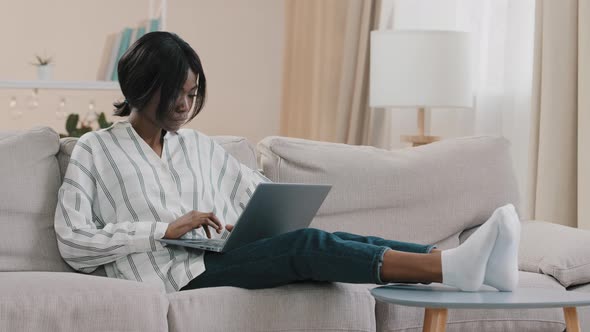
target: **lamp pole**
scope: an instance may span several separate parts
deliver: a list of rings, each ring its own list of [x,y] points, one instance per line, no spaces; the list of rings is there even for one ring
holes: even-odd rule
[[[424,135],[425,133],[425,108],[421,106],[418,110],[417,123],[418,125],[419,135],[401,135],[401,141],[406,142],[412,143],[413,148],[414,147],[431,143],[439,140],[442,138],[439,136],[428,136]]]

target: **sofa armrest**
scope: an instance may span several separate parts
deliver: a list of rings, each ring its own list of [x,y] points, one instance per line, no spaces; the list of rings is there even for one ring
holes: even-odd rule
[[[540,273],[552,276],[556,279],[565,287],[586,283],[590,283],[590,231],[548,222],[531,220],[522,222],[521,237],[519,248],[519,270],[523,271]]]

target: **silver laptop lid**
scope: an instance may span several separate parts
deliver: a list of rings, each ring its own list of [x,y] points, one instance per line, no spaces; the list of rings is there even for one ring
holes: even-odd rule
[[[248,202],[243,212],[238,219],[224,246],[222,251],[228,251],[257,240],[270,237],[308,227],[325,199],[332,186],[328,184],[277,183],[273,182],[263,182],[258,184],[252,196]]]

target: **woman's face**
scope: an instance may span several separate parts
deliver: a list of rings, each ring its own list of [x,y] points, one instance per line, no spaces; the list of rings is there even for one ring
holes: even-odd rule
[[[197,86],[197,77],[190,68],[188,71],[187,79],[184,84],[177,100],[176,101],[174,109],[168,111],[160,121],[156,117],[157,108],[160,101],[160,91],[158,90],[147,104],[143,114],[149,118],[155,125],[167,131],[176,132],[188,119],[192,111],[196,94]]]

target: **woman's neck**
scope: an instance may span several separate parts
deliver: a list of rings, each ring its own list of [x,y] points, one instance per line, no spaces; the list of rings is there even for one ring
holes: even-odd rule
[[[161,145],[163,138],[163,132],[162,128],[158,127],[154,122],[148,119],[136,112],[132,112],[129,117],[128,120],[135,130],[139,135],[149,146],[154,147],[158,147]]]

